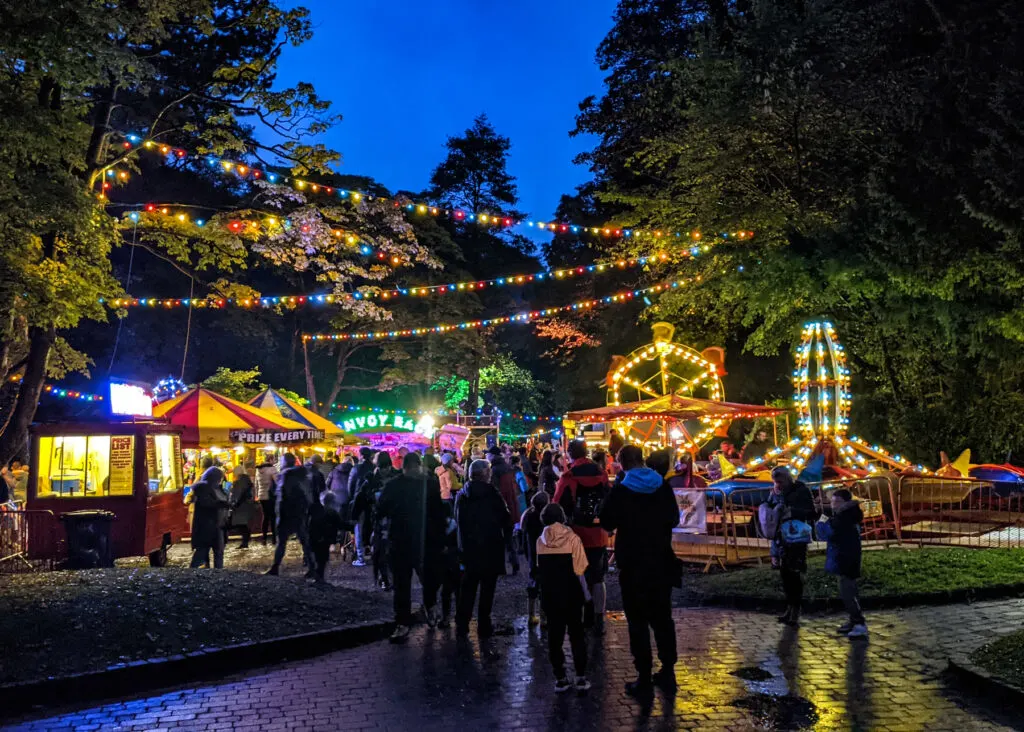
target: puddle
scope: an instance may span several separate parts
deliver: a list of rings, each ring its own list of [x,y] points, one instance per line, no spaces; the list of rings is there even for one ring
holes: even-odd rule
[[[771,673],[759,667],[744,667],[730,673],[730,674],[747,681],[766,681],[773,677]]]
[[[819,720],[815,705],[805,698],[791,695],[778,696],[767,694],[753,694],[734,700],[733,705],[749,711],[759,730],[795,731],[809,729]]]

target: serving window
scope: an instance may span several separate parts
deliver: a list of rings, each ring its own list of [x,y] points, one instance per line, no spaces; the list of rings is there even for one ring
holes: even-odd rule
[[[177,435],[165,434],[156,434],[146,436],[149,489],[150,493],[174,491],[181,489],[183,485],[180,439]]]
[[[37,496],[43,498],[71,498],[117,496],[130,496],[133,492],[133,472],[134,436],[91,435],[87,436],[45,436],[39,438]]]

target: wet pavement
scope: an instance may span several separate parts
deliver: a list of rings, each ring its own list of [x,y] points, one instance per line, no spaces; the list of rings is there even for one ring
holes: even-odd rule
[[[855,643],[834,634],[839,616],[811,616],[799,630],[786,628],[765,614],[715,609],[675,610],[680,659],[674,671],[680,686],[674,695],[659,691],[648,704],[626,697],[622,685],[633,676],[624,619],[613,614],[604,638],[591,638],[593,688],[586,695],[555,694],[544,641],[537,629],[527,630],[524,617],[516,617],[510,633],[480,643],[474,635],[460,640],[452,632],[417,628],[404,646],[378,643],[309,660],[244,673],[196,688],[185,688],[24,722],[11,730],[404,730],[641,730],[747,730],[968,731],[1024,729],[1024,710],[1002,707],[1000,699],[961,693],[943,674],[950,651],[972,648],[999,633],[1022,626],[1024,600],[868,613],[871,640]]]

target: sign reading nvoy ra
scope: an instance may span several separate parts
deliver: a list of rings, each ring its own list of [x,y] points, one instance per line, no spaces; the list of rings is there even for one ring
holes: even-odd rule
[[[345,432],[353,434],[367,433],[379,431],[393,431],[414,432],[429,437],[434,433],[434,419],[428,415],[420,418],[418,422],[402,415],[382,413],[355,413],[346,417],[341,421],[340,425]]]

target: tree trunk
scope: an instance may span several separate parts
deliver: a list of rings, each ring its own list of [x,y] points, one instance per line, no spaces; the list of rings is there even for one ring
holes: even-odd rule
[[[306,383],[307,396],[314,411],[317,411],[318,404],[316,397],[315,386],[311,369],[308,351],[308,341],[302,340],[302,346],[304,361],[304,371]]]
[[[479,355],[474,355],[474,369],[469,381],[469,393],[467,409],[468,414],[475,414],[477,408],[479,403],[480,379],[479,373],[480,371],[480,359]]]
[[[29,335],[30,346],[23,379],[11,415],[0,436],[0,464],[6,464],[21,452],[26,440],[28,428],[34,416],[44,384],[48,356],[56,338],[56,329],[52,325],[46,328],[31,327]]]

